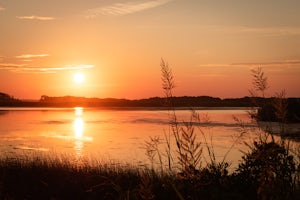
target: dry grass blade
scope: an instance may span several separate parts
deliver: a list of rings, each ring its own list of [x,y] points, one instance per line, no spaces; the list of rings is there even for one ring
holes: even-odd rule
[[[163,171],[163,167],[162,158],[161,154],[159,150],[159,144],[161,143],[161,139],[157,136],[155,137],[150,137],[150,141],[145,141],[146,156],[148,157],[151,162],[152,168],[153,170],[154,166],[154,159],[157,154],[160,163],[161,169],[161,171]]]
[[[265,90],[269,89],[268,88],[268,85],[267,78],[264,74],[264,72],[263,72],[261,67],[256,68],[258,69],[253,69],[251,70],[253,79],[252,82],[253,85],[255,90],[258,91],[262,92],[262,95],[264,98],[265,94]]]
[[[161,68],[162,80],[162,87],[165,93],[165,95],[167,98],[167,100],[173,96],[172,91],[173,88],[175,87],[174,82],[174,78],[172,72],[172,71],[169,67],[168,63],[161,59],[161,65],[160,63]]]
[[[185,126],[181,127],[181,138],[180,142],[181,148],[181,152],[177,152],[179,153],[179,161],[181,165],[183,168],[184,173],[188,174],[192,173],[197,169],[199,169],[201,160],[202,150],[201,143],[196,141],[196,135],[194,131],[194,129],[193,122],[192,122],[185,123]]]
[[[174,136],[179,153],[181,151],[179,128],[177,118],[175,111],[175,107],[173,101],[173,90],[175,86],[174,81],[174,77],[172,71],[167,62],[165,62],[162,58],[161,61],[161,65],[160,63],[161,68],[162,80],[162,86],[165,94],[166,102],[170,109],[169,110],[169,121],[171,128],[171,130]]]

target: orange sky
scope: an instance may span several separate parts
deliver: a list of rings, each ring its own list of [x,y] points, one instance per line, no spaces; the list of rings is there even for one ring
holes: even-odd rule
[[[109,97],[135,99],[162,96],[160,73],[160,61],[163,57],[173,69],[176,86],[175,95],[206,95],[218,97],[242,97],[248,95],[248,90],[251,86],[250,69],[261,66],[269,78],[270,89],[267,94],[270,96],[284,88],[289,96],[300,97],[300,11],[300,0],[255,0],[249,1],[227,0],[133,0],[79,0],[75,1],[57,0],[38,1],[34,0],[1,0],[0,5],[0,91],[21,99],[39,99],[41,95],[57,96],[70,95],[105,98]],[[78,72],[85,74],[85,81],[79,84],[74,82],[73,75]]]

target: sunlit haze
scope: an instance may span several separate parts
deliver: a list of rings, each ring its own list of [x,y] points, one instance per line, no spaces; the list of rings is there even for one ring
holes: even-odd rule
[[[300,97],[300,11],[300,0],[254,0],[250,1],[224,0],[86,0],[69,1],[63,0],[24,0],[20,1],[10,0],[1,0],[0,8],[0,91],[20,99],[39,99],[41,95],[56,96],[68,95],[104,98],[108,97],[134,99],[162,96],[160,66],[161,58],[168,62],[173,71],[176,86],[174,96],[198,96],[205,95],[217,97],[243,97],[249,95],[248,90],[251,86],[251,69],[261,66],[268,77],[270,87],[266,94],[270,96],[285,88],[288,97]],[[80,136],[81,123],[79,120],[73,123]]]

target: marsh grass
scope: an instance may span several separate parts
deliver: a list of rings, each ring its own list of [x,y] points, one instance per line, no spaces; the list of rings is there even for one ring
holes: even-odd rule
[[[285,138],[286,131],[285,127],[287,122],[288,106],[285,89],[275,95],[272,102],[259,103],[254,100],[265,98],[268,87],[267,77],[265,75],[261,67],[256,68],[258,69],[251,69],[253,89],[250,89],[250,94],[254,101],[252,105],[255,105],[248,114],[256,122],[258,127],[260,127],[260,131],[257,131],[258,138],[250,143],[245,142],[244,144],[249,147],[249,151],[244,153],[238,167],[234,174],[242,180],[244,180],[244,186],[249,185],[245,189],[245,194],[250,191],[249,196],[253,195],[252,198],[265,199],[292,199],[299,195],[300,188],[299,185],[299,171],[300,167],[299,152],[299,144],[292,148],[290,141]],[[263,117],[271,118],[274,112],[274,120],[279,123],[279,132],[277,132],[277,138],[276,140],[272,130],[272,123],[268,122],[266,126],[260,126],[260,120],[263,120]],[[271,109],[272,113],[263,113],[267,111]]]
[[[155,178],[155,174],[146,170],[142,170],[129,165],[113,164],[114,163],[107,164],[83,162],[86,164],[76,164],[72,161],[70,161],[70,157],[35,157],[23,157],[22,159],[2,158],[0,161],[0,182],[1,188],[0,199],[75,199],[94,199],[98,198],[109,199],[125,199],[128,197],[134,197],[134,199],[139,199],[139,194],[145,192],[145,187],[140,187],[146,184],[144,180],[151,174],[151,179]]]
[[[161,155],[165,155],[167,157],[168,165],[168,169],[171,171],[179,168],[180,174],[189,177],[196,175],[203,167],[203,161],[205,161],[206,165],[212,167],[221,166],[228,167],[228,163],[225,163],[225,158],[229,152],[225,154],[224,158],[221,165],[217,163],[213,145],[213,141],[212,136],[209,136],[203,129],[206,125],[210,123],[208,115],[200,115],[195,109],[191,108],[191,112],[189,121],[179,121],[176,114],[175,106],[173,100],[173,90],[175,87],[173,73],[168,63],[161,59],[160,68],[161,66],[162,87],[165,95],[165,103],[169,108],[169,127],[168,132],[165,132],[165,141],[162,143],[166,144],[166,154],[160,154],[156,152],[161,162]],[[208,155],[208,160],[203,156],[203,152],[204,148]],[[173,142],[177,145],[175,150],[171,149],[172,145],[169,145]],[[153,137],[149,139],[153,141]]]
[[[0,161],[0,199],[188,199],[186,198],[199,199],[203,196],[209,197],[218,195],[211,192],[215,186],[216,180],[212,181],[211,171],[202,171],[200,176],[186,177],[178,176],[178,174],[170,172],[166,173],[158,173],[153,170],[128,165],[112,164],[102,164],[100,163],[91,165],[87,164],[83,165],[76,165],[70,162],[64,157],[49,158],[43,157],[42,159],[38,157],[25,157],[22,159],[2,158]]]
[[[259,142],[244,158],[239,169],[230,175],[224,168],[223,163],[218,163],[204,167],[193,173],[193,176],[187,176],[176,172],[166,171],[163,173],[159,173],[155,170],[128,165],[114,164],[115,163],[105,164],[96,161],[92,164],[77,165],[72,161],[65,157],[48,158],[46,157],[29,157],[21,159],[3,158],[0,161],[0,199],[260,199],[257,192],[261,190],[260,195],[281,195],[281,199],[297,199],[296,195],[300,188],[294,188],[299,183],[292,182],[290,174],[294,170],[288,170],[294,167],[292,158],[284,148],[274,143],[263,144]],[[271,186],[275,189],[273,194],[266,193],[266,186]],[[288,160],[289,165],[284,164]],[[286,166],[291,168],[281,168]],[[262,182],[265,180],[270,182]]]
[[[199,196],[193,192],[197,192],[203,193],[202,189],[209,191],[209,198],[216,199],[220,198],[245,199],[293,199],[295,193],[299,193],[299,154],[291,153],[289,142],[284,139],[276,141],[271,133],[266,128],[260,131],[256,131],[258,135],[257,139],[251,143],[243,143],[249,147],[249,152],[244,152],[244,155],[236,170],[229,174],[228,169],[229,165],[226,159],[227,155],[248,131],[243,121],[233,116],[236,122],[240,125],[241,131],[227,151],[224,155],[223,160],[217,162],[214,151],[212,138],[208,139],[206,134],[203,130],[203,120],[197,112],[192,109],[189,122],[178,122],[173,102],[174,77],[168,63],[162,60],[161,65],[162,79],[166,102],[169,107],[169,131],[165,138],[167,146],[166,150],[166,154],[170,171],[174,172],[170,161],[173,161],[174,156],[170,146],[172,136],[175,141],[177,149],[175,153],[177,156],[177,161],[180,167],[175,173],[177,178],[189,185],[189,190],[188,195],[179,187],[173,184],[172,186],[178,199],[183,199],[192,197],[197,199]],[[267,79],[261,67],[251,70],[253,81],[253,89],[249,90],[253,100],[254,101],[265,98],[268,87]],[[287,103],[285,97],[285,91],[276,94],[273,104],[277,118],[279,119],[281,133],[284,134],[285,118],[287,114]],[[249,117],[258,124],[260,119],[259,114],[263,100],[259,102],[253,102],[253,106],[249,113]],[[157,154],[161,165],[161,169],[163,169],[161,155],[158,151],[157,145],[163,142],[156,140],[152,158]],[[206,162],[206,166],[203,166],[201,161],[204,159],[203,148],[207,151],[209,158]],[[228,196],[228,192],[222,193],[228,189],[236,196]],[[243,191],[242,194],[236,191],[237,187],[239,191]],[[213,196],[217,193],[222,195]],[[262,97],[256,98],[258,94]],[[153,143],[154,138],[150,138]],[[186,182],[194,183],[190,185]]]

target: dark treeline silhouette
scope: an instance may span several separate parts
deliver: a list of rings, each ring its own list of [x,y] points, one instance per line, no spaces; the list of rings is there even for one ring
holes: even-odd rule
[[[14,99],[3,93],[3,99],[0,95],[0,106],[18,106],[47,107],[72,107],[76,106],[95,107],[158,107],[167,108],[170,106],[166,102],[166,98],[156,97],[149,98],[145,99],[140,99],[130,100],[126,99],[106,98],[91,98],[70,96],[54,97],[43,95],[38,101],[18,100]],[[179,97],[172,97],[172,106],[177,107],[249,107],[254,106],[253,101],[254,97],[234,98],[223,99],[214,97],[206,96],[183,96]],[[262,104],[268,99],[258,98],[255,97],[255,102],[260,104]]]
[[[5,93],[0,92],[0,106],[7,106],[15,104],[16,105],[21,102],[22,101],[20,101],[17,99],[16,99],[13,97]]]
[[[138,108],[142,107],[151,109],[152,108],[169,109],[170,104],[167,103],[166,98],[155,97],[144,99],[139,99],[131,100],[127,99],[105,98],[91,98],[70,96],[54,97],[47,96],[45,95],[41,96],[40,100],[35,101],[21,100],[16,99],[4,93],[0,93],[0,106],[3,107],[74,107],[79,106],[86,107],[113,108],[111,107],[124,108]],[[179,97],[171,97],[172,101],[172,106],[179,109],[181,107],[189,108],[206,107],[260,107],[259,112],[259,120],[264,121],[278,121],[276,117],[274,105],[273,103],[275,98],[250,97],[236,98],[227,98],[223,99],[215,97],[205,96],[181,96]],[[287,108],[286,122],[300,122],[300,98],[286,98]]]

